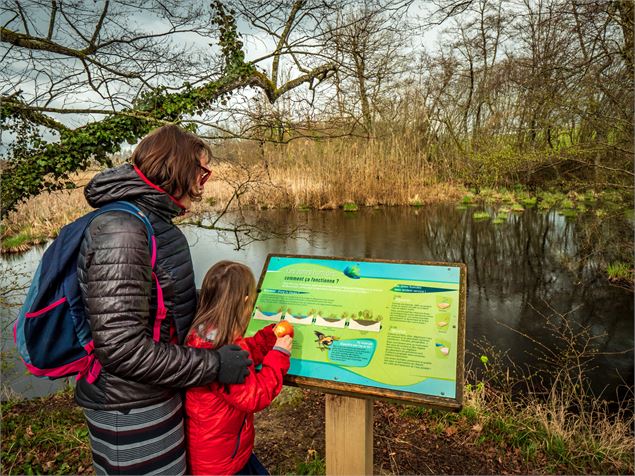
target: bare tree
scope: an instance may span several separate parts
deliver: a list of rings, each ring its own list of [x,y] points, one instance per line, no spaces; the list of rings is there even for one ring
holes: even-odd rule
[[[3,61],[10,60],[13,67],[4,70],[0,80],[2,86],[1,117],[4,128],[10,132],[8,162],[5,166],[2,194],[3,216],[21,200],[42,190],[63,186],[69,172],[86,166],[93,159],[107,164],[109,155],[117,151],[123,142],[133,142],[157,125],[176,122],[198,126],[215,126],[206,120],[206,113],[235,90],[249,86],[262,90],[271,103],[295,88],[324,80],[335,66],[320,59],[281,85],[274,75],[270,78],[255,66],[258,62],[247,61],[233,13],[217,0],[211,8],[204,2],[187,5],[174,1],[150,3],[103,0],[98,11],[79,2],[52,2],[48,4],[34,0],[30,2],[11,2],[3,5],[1,38]],[[281,13],[288,16],[287,23],[292,25],[296,14],[294,7]],[[202,48],[192,40],[200,38],[213,42]],[[76,123],[59,117],[62,113],[73,115]],[[274,58],[281,53],[277,47],[272,54]]]
[[[408,65],[405,55],[405,51],[408,35],[412,30],[405,18],[410,2],[381,2],[366,0],[358,4],[354,3],[338,14],[333,23],[328,25],[330,32],[328,40],[332,46],[339,64],[336,85],[338,112],[341,115],[345,114],[358,119],[365,133],[371,133],[376,119],[384,111],[382,100],[388,96],[395,81],[403,77]]]
[[[463,170],[473,180],[540,180],[547,169],[550,177],[576,177],[595,180],[599,185],[610,178],[616,184],[632,179],[633,127],[633,88],[632,79],[633,13],[632,2],[556,0],[515,0],[507,2],[439,0],[428,21],[453,25],[444,30],[444,41],[437,54],[427,55],[425,75],[432,79],[424,82],[418,97],[425,98],[426,140],[440,154],[454,156],[455,172],[461,176]],[[453,150],[442,149],[442,144],[449,144]]]
[[[218,49],[202,42],[214,40],[217,28],[213,20],[213,12],[207,3],[197,2],[186,7],[180,2],[169,0],[165,2],[134,2],[106,1],[95,3],[56,1],[21,1],[9,0],[0,6],[3,63],[11,66],[0,71],[0,85],[5,101],[18,101],[33,112],[52,119],[42,118],[45,126],[61,132],[65,130],[68,119],[56,125],[53,120],[56,114],[76,114],[75,123],[79,125],[100,116],[114,114],[132,108],[143,92],[161,87],[173,91],[181,89],[186,82],[193,86],[219,76],[222,64]]]

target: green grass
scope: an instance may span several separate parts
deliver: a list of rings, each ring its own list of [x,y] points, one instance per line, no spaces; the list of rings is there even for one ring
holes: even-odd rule
[[[537,197],[524,196],[519,199],[520,203],[527,208],[531,208],[537,205]]]
[[[516,199],[516,193],[513,191],[508,190],[504,190],[500,192],[501,202],[512,205],[511,204],[515,203]]]
[[[357,204],[353,202],[347,202],[343,204],[343,207],[342,207],[345,212],[355,212],[359,210],[359,208]]]
[[[408,199],[408,204],[413,207],[419,208],[423,206],[423,202],[419,196],[419,194],[415,194],[415,196]]]
[[[561,201],[565,199],[565,195],[560,192],[554,192],[544,191],[539,194],[538,208],[542,210],[547,210],[552,208],[558,205]]]
[[[298,464],[296,470],[293,474],[300,475],[326,475],[326,466],[325,459],[320,457],[316,450],[309,450],[307,457],[305,461]]]
[[[490,219],[490,216],[488,212],[482,211],[476,211],[472,216],[472,218],[476,221],[482,221]]]
[[[479,417],[478,412],[475,408],[468,406],[464,406],[461,410],[459,414],[460,414],[460,416],[465,418],[468,424],[473,424],[477,422]]]
[[[408,405],[403,407],[402,411],[400,412],[401,416],[408,418],[416,418],[425,417],[429,415],[431,411],[430,409],[420,406]]]
[[[27,226],[17,234],[8,236],[2,238],[2,250],[5,252],[22,252],[28,250],[33,245],[43,243],[48,238],[43,234],[33,233],[31,226]],[[57,235],[58,231],[53,233],[53,237]]]
[[[561,201],[560,206],[563,209],[573,209],[575,208],[575,204],[573,200],[568,198],[566,198]]]
[[[496,202],[499,198],[499,194],[498,193],[495,189],[487,188],[482,188],[479,194],[479,197],[486,203],[492,203]]]
[[[464,195],[460,203],[463,205],[468,205],[474,203],[475,196],[473,193],[469,193],[465,195]]]
[[[621,262],[613,262],[607,266],[606,270],[607,276],[610,281],[628,281],[632,279],[632,272],[628,264]]]
[[[526,190],[519,186],[512,189],[504,189],[482,188],[479,193],[469,192],[461,200],[457,208],[462,210],[466,207],[476,206],[480,204],[501,205],[500,211],[511,212],[522,212],[528,208],[537,208],[542,211],[547,211],[553,209],[559,210],[563,216],[575,216],[566,210],[572,210],[578,213],[583,213],[590,207],[595,207],[601,197],[605,206],[622,207],[617,205],[625,199],[618,193],[609,191],[599,194],[592,190],[581,193],[570,191],[566,193],[562,191],[545,190],[535,193]],[[502,223],[495,219],[494,223]]]
[[[559,215],[563,216],[566,218],[573,218],[577,217],[578,213],[578,211],[574,209],[568,208],[559,210]]]
[[[2,439],[3,455],[0,465],[0,474],[81,474],[92,473],[92,463],[88,437],[88,432],[81,409],[75,405],[70,394],[70,389],[53,396],[29,402],[6,402],[2,404]]]
[[[19,249],[31,243],[33,239],[30,233],[22,232],[16,235],[7,237],[2,239],[2,247],[6,250],[10,250]]]

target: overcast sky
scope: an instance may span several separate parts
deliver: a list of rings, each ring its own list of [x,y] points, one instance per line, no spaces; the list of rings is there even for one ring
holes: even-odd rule
[[[237,24],[239,31],[243,34],[244,48],[248,60],[254,60],[272,51],[275,46],[271,37],[259,30],[255,29],[243,19],[239,19]],[[8,64],[3,61],[4,70],[16,72],[15,77],[20,77],[19,85],[13,84],[8,88],[3,88],[3,93],[14,91],[16,86],[24,92],[25,98],[32,97],[37,89],[37,83],[43,77],[35,71],[40,68],[21,62],[12,62]],[[108,106],[108,102],[99,96],[96,92],[89,89],[84,89],[78,92],[68,91],[62,96],[53,100],[48,107],[83,107]],[[36,2],[21,2],[21,7],[26,13],[31,34],[46,36],[50,15],[50,3]],[[202,36],[193,32],[186,32],[174,36],[175,43],[187,47],[190,52],[198,51],[201,55],[219,56],[216,37]],[[138,13],[127,15],[125,20],[131,25],[148,32],[164,31],[168,26],[167,20],[154,14]],[[429,51],[433,49],[438,39],[440,28],[431,28],[423,35],[412,37],[411,49],[421,51],[424,47]],[[48,113],[52,117],[70,127],[76,127],[91,121],[102,119],[101,115],[76,115]],[[7,1],[0,11],[0,22],[15,31],[24,32],[24,27],[11,10],[13,1]],[[97,19],[103,5],[102,1],[86,2],[94,7],[90,13],[93,18],[87,18],[85,25],[77,25],[89,35]],[[77,47],[71,38],[78,36],[67,27],[68,31],[60,30],[52,38],[65,45]],[[425,15],[424,6],[425,2],[416,2],[409,11],[411,19]],[[13,138],[5,132],[0,137],[2,143],[9,143]],[[260,62],[258,66],[267,70],[271,68],[271,60]],[[0,53],[3,58],[7,50],[7,45],[0,43]],[[300,74],[297,70],[290,69],[289,74]],[[50,135],[47,140],[55,140],[55,135]],[[3,154],[6,147],[1,147]]]

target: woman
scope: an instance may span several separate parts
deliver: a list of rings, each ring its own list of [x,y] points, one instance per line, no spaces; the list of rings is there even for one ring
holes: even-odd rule
[[[175,126],[163,126],[140,141],[132,156],[132,162],[97,174],[85,188],[85,197],[90,205],[97,208],[114,201],[125,200],[136,204],[148,217],[154,230],[157,254],[154,270],[160,283],[167,312],[166,317],[156,329],[158,342],[152,338],[157,299],[146,228],[140,220],[124,212],[107,212],[95,218],[85,232],[78,262],[78,277],[87,314],[90,320],[95,355],[102,369],[98,379],[92,384],[79,379],[75,393],[76,402],[84,409],[88,424],[95,470],[99,474],[185,474],[186,467],[181,388],[208,384],[215,381],[223,383],[242,383],[248,372],[248,354],[235,346],[223,346],[216,351],[181,346],[196,311],[196,293],[192,263],[187,241],[182,233],[171,221],[174,217],[185,212],[192,202],[201,198],[204,184],[211,173],[207,167],[210,149],[200,138]]]

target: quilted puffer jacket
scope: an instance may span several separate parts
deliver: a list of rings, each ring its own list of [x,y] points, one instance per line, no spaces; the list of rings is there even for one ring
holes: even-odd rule
[[[85,197],[91,206],[100,207],[112,201],[125,200],[135,204],[146,213],[153,227],[157,246],[156,272],[163,291],[167,315],[162,324],[160,342],[155,343],[151,334],[156,310],[156,287],[152,279],[151,260],[146,230],[141,221],[124,212],[110,212],[97,216],[85,231],[78,261],[78,277],[85,306],[90,322],[96,357],[103,367],[94,385],[79,379],[75,393],[76,402],[82,407],[101,410],[123,410],[151,405],[171,398],[179,388],[210,383],[215,380],[219,369],[219,357],[216,351],[190,348],[176,344],[183,342],[196,310],[196,293],[192,263],[187,241],[182,233],[171,221],[182,210],[170,196],[142,180],[130,164],[101,172],[85,187]]]
[[[267,326],[250,338],[240,338],[235,342],[249,352],[253,364],[244,384],[226,385],[215,383],[207,386],[191,388],[186,391],[185,407],[186,411],[186,430],[188,465],[192,475],[203,475],[236,474],[245,466],[253,450],[255,434],[253,419],[255,413],[269,406],[282,389],[283,378],[290,366],[290,359],[287,351],[274,346],[276,338],[273,332],[273,326]],[[186,344],[194,347],[207,348],[213,347],[213,340],[200,337],[193,331],[187,338]],[[254,365],[261,365],[261,369],[256,373]]]

